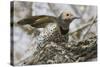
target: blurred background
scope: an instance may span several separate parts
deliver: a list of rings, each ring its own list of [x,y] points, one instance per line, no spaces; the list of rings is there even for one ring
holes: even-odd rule
[[[13,13],[14,11],[13,20],[15,25],[19,20],[20,20],[24,18],[31,17],[29,16],[42,15],[48,15],[58,17],[61,12],[65,10],[67,10],[71,11],[74,15],[79,16],[82,18],[79,20],[74,20],[70,25],[69,38],[69,42],[72,41],[79,41],[85,39],[90,36],[94,36],[97,35],[97,22],[96,24],[97,20],[97,7],[92,5],[85,5],[65,4],[51,3],[35,2],[31,2],[19,1],[15,1],[14,4],[15,5],[11,7],[15,9],[14,10]],[[28,49],[31,44],[30,44],[32,40],[32,36],[30,35],[29,35],[18,26],[14,25],[14,30],[13,28],[14,36],[14,59],[16,64],[21,58],[23,58],[25,56],[27,55],[25,54],[27,49]]]

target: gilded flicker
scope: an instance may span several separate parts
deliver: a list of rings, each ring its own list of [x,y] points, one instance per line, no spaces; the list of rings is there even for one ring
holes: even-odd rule
[[[63,11],[60,15],[59,17],[50,16],[46,15],[34,16],[20,20],[18,23],[20,25],[24,25],[28,24],[32,26],[33,27],[40,28],[44,28],[48,26],[48,24],[53,23],[57,25],[54,27],[50,26],[53,28],[55,28],[50,31],[54,30],[53,31],[51,35],[47,34],[50,35],[46,37],[47,39],[45,40],[48,40],[56,42],[67,42],[68,40],[68,35],[67,34],[69,30],[70,23],[75,19],[79,19],[79,17],[75,17],[70,11]]]

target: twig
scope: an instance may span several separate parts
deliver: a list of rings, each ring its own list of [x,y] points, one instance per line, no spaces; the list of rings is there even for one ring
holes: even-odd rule
[[[51,5],[49,2],[48,5],[50,9],[53,13],[56,17],[57,15],[57,11],[56,13],[52,6],[54,4]]]
[[[76,32],[78,32],[82,30],[95,23],[96,23],[96,20],[92,21],[86,24],[82,24],[84,25],[80,27],[79,28],[72,32],[69,32],[68,35],[71,35],[75,33]]]
[[[93,18],[92,22],[89,28],[83,36],[82,41],[86,36],[87,34],[90,30],[93,25],[96,21],[96,18]]]
[[[24,65],[28,64],[26,65],[32,64],[36,64],[34,63],[38,62],[39,58],[37,57],[39,57],[41,53],[40,53],[44,48],[47,44],[46,42],[44,45],[44,46],[38,49],[36,50],[38,51],[33,52],[30,56],[22,58],[19,62],[14,65],[23,65],[26,64]]]

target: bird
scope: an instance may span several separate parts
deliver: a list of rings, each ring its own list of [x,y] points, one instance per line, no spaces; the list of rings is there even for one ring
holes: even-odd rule
[[[64,11],[57,17],[46,15],[33,16],[26,18],[23,19],[17,22],[19,25],[26,25],[27,24],[33,27],[38,28],[44,28],[48,26],[48,24],[52,23],[56,23],[57,27],[56,25],[55,33],[54,31],[53,34],[50,36],[49,36],[47,40],[50,39],[48,40],[52,39],[50,40],[56,42],[61,42],[59,41],[64,42],[68,42],[68,38],[69,39],[67,34],[69,31],[69,27],[71,22],[72,24],[72,21],[76,19],[80,19],[80,17],[74,16],[72,12],[70,11],[64,10],[66,11]]]

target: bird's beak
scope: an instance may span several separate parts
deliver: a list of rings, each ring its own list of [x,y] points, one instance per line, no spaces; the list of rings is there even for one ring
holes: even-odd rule
[[[75,17],[72,19],[81,19],[81,17]]]

